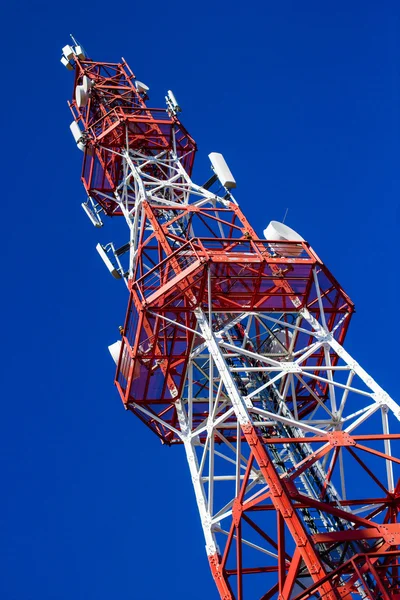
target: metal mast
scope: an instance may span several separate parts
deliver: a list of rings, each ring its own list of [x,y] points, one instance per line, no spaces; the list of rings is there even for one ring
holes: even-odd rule
[[[400,598],[399,560],[400,528],[398,517],[400,494],[398,445],[400,407],[342,346],[354,308],[353,303],[307,242],[289,228],[273,221],[266,231],[267,239],[260,239],[231,194],[236,184],[221,154],[210,154],[214,174],[202,187],[191,180],[196,144],[177,117],[181,109],[171,91],[166,96],[167,108],[148,107],[148,86],[138,81],[125,61],[109,63],[90,60],[74,39],[74,46],[64,46],[62,63],[75,74],[71,131],[83,155],[82,180],[88,197],[83,207],[95,226],[101,227],[103,217],[122,217],[127,226],[126,243],[117,249],[113,243],[96,248],[112,274],[127,284],[128,306],[121,339],[109,348],[117,363],[115,382],[125,408],[133,413],[166,444],[184,446],[201,521],[209,564],[222,600],[352,599],[356,597],[387,600]]]

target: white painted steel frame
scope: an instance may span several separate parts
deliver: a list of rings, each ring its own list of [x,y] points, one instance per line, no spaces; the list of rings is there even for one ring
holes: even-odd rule
[[[294,298],[291,313],[296,318],[291,324],[273,314],[259,314],[255,312],[232,313],[229,322],[217,327],[218,319],[212,312],[212,298],[209,299],[209,312],[195,311],[197,323],[196,334],[204,341],[192,349],[186,374],[185,397],[175,400],[179,419],[179,429],[151,413],[152,417],[179,436],[184,445],[201,521],[208,556],[219,552],[217,536],[227,536],[234,498],[238,493],[248,461],[248,455],[241,440],[240,426],[247,424],[264,430],[280,424],[291,428],[295,438],[338,431],[354,433],[379,411],[381,415],[382,433],[389,433],[389,415],[400,420],[400,407],[350,355],[338,342],[328,327],[319,285],[318,272],[313,273],[320,313],[319,322],[305,309],[295,311],[301,302]],[[152,158],[127,149],[123,153],[124,179],[115,195],[130,230],[129,276],[133,275],[139,240],[145,223],[142,205],[144,199],[154,206],[161,205],[176,208],[185,203],[215,206],[227,206],[227,200],[193,183],[174,153],[162,153]],[[278,326],[291,334],[289,347],[282,346],[282,354],[275,355],[250,351],[244,347],[250,338],[253,324],[256,320],[267,334]],[[193,374],[199,371],[208,382],[209,416],[199,425],[193,426],[194,405],[206,399],[197,398]],[[299,419],[295,389],[298,380],[316,401],[316,409],[303,420]],[[269,490],[259,470],[253,465],[245,497],[256,499]],[[279,409],[276,413],[254,404],[254,399],[270,387],[279,400]],[[330,483],[330,491],[339,503],[346,498],[346,476],[342,447],[339,451],[340,492]],[[235,379],[239,373],[246,381],[261,373],[272,375],[267,380],[244,395]],[[325,402],[310,388],[310,379],[328,385],[329,395]],[[276,561],[276,553],[252,540],[243,539],[243,543]],[[230,332],[240,321],[246,333],[241,344],[233,343]],[[249,358],[259,366],[232,366],[228,363],[232,356]],[[386,459],[387,490],[394,491],[393,463]],[[307,333],[315,342],[295,351],[297,336]],[[324,350],[324,364],[310,366],[306,361],[320,349]],[[151,162],[156,164],[165,177],[158,179],[148,174],[144,168]],[[233,484],[231,497],[221,505],[219,487]],[[298,466],[295,457],[288,447],[281,457],[295,470]],[[322,479],[326,479],[327,456],[314,464]],[[316,497],[306,476],[300,476],[304,489],[302,493],[311,497]],[[223,433],[237,429],[237,443],[230,442]],[[392,445],[387,439],[384,443],[385,453],[391,457]],[[331,353],[338,355],[341,364],[332,366]],[[134,404],[135,409],[145,415],[150,414],[142,405]],[[293,413],[289,409],[286,398],[290,393],[293,398]],[[311,445],[303,444],[305,455],[312,455]],[[371,506],[353,509],[354,514],[370,510]],[[199,436],[207,432],[206,440],[201,442]],[[345,373],[345,379],[339,380],[340,373]],[[176,322],[177,327],[187,328]]]

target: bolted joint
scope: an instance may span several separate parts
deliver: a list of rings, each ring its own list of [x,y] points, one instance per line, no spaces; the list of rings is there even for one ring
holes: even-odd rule
[[[400,524],[389,524],[385,525],[380,525],[378,529],[380,534],[381,534],[384,541],[392,546],[396,546],[400,544]]]
[[[233,503],[232,510],[232,517],[234,524],[236,528],[239,526],[241,519],[243,511],[243,507],[241,503],[238,498],[236,498]]]
[[[328,433],[328,438],[329,442],[332,447],[355,446],[356,442],[348,433],[341,431],[336,431]]]

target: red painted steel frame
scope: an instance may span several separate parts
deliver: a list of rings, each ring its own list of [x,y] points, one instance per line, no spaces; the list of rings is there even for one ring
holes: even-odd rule
[[[234,504],[232,523],[224,553],[210,557],[210,565],[222,598],[226,600],[234,598],[242,600],[241,585],[237,586],[238,592],[235,596],[229,583],[231,576],[241,580],[248,574],[276,573],[277,582],[262,596],[262,600],[274,597],[277,592],[282,599],[295,598],[292,594],[294,585],[302,571],[314,577],[314,583],[295,595],[297,600],[316,597],[327,598],[344,598],[351,600],[353,594],[359,595],[359,590],[354,585],[360,581],[360,574],[372,574],[368,588],[362,578],[365,596],[372,599],[385,598],[397,599],[400,593],[399,562],[400,527],[397,521],[400,507],[400,481],[392,494],[380,483],[384,493],[382,498],[358,499],[342,502],[343,506],[359,506],[363,504],[379,505],[379,510],[384,516],[382,524],[376,523],[371,519],[376,511],[372,510],[366,518],[355,516],[322,501],[314,501],[299,492],[296,487],[296,479],[301,473],[301,467],[287,479],[279,478],[267,451],[268,445],[277,443],[276,438],[261,439],[252,427],[243,427],[243,433],[251,448],[252,457],[248,464],[241,490]],[[277,567],[259,565],[248,570],[242,565],[239,551],[236,569],[226,569],[228,555],[241,545],[241,527],[246,523],[259,533],[262,539],[279,554]],[[303,527],[295,519],[300,509],[321,507],[324,512],[338,516],[355,524],[353,529],[309,536],[304,534]],[[339,431],[324,437],[298,439],[297,443],[324,443],[314,454],[314,462],[335,448],[345,447],[353,454],[355,448],[367,452],[375,451],[359,443],[373,439],[400,439],[400,434],[350,436]],[[371,540],[377,543],[364,554],[357,554],[330,572],[325,571],[313,550],[321,545],[332,546],[356,541],[363,543]],[[244,501],[243,497],[253,461],[257,462],[271,490],[255,500]],[[271,538],[271,532],[262,530],[254,521],[254,514],[275,510],[277,519],[277,540]],[[286,551],[284,523],[287,530],[296,542],[296,549],[291,557]],[[279,439],[279,443],[288,443],[294,440]],[[364,462],[362,467],[374,478]],[[400,459],[391,459],[400,464]]]
[[[400,461],[376,450],[373,445],[375,440],[398,439],[399,434],[354,436],[341,433],[287,440],[273,433],[269,437],[247,425],[242,427],[241,441],[248,449],[248,466],[233,507],[231,528],[223,551],[210,557],[211,570],[222,599],[244,600],[243,578],[253,575],[275,577],[274,585],[267,585],[260,600],[278,597],[282,600],[316,598],[348,600],[356,595],[374,600],[400,599],[399,564],[400,529],[397,522],[400,499],[400,483],[391,494],[361,457],[373,455],[383,460]],[[194,310],[198,307],[221,314],[249,311],[261,314],[290,313],[306,307],[317,320],[321,315],[312,270],[318,269],[324,309],[330,331],[336,326],[335,338],[342,344],[348,327],[353,304],[329,271],[305,241],[298,257],[271,256],[265,240],[260,240],[236,204],[228,201],[223,209],[189,205],[176,208],[158,205],[157,209],[144,202],[145,219],[153,233],[142,236],[134,275],[129,284],[129,301],[122,339],[123,343],[116,375],[116,384],[125,406],[139,417],[165,444],[180,444],[180,438],[159,421],[178,427],[175,399],[183,393],[189,354],[199,343],[193,334],[196,324]],[[74,100],[70,104],[73,116],[86,133],[82,180],[88,194],[111,216],[122,214],[113,196],[123,178],[121,155],[126,147],[150,156],[173,149],[173,128],[175,132],[176,152],[189,176],[192,170],[196,147],[194,141],[175,116],[162,109],[147,107],[146,96],[135,89],[133,73],[125,61],[117,64],[76,59],[75,85],[80,84],[85,74],[95,83],[87,106],[80,110]],[[351,515],[326,500],[323,490],[318,501],[303,494],[298,484],[300,474],[323,456],[331,456],[326,486],[335,468],[340,447],[345,450],[382,492],[381,498],[351,498],[342,506],[372,505],[366,517]],[[285,477],[279,475],[271,457],[270,446],[287,443],[313,444],[314,454]],[[279,557],[276,565],[243,565],[242,534],[244,526],[251,528]],[[352,524],[351,528],[312,535],[306,532],[299,513],[304,509],[315,509]],[[327,385],[314,380],[308,388],[299,382],[295,391],[299,400],[299,419],[312,412],[318,402],[326,401]],[[329,566],[322,556],[330,548],[356,541],[365,549],[342,563]],[[254,500],[246,500],[244,494],[253,464],[258,466],[270,490]],[[196,222],[207,235],[195,238],[187,234],[171,234],[171,224],[183,217],[196,229]],[[276,533],[264,529],[257,518],[266,513],[276,515]],[[206,418],[208,405],[199,403],[193,415],[194,428]],[[320,349],[305,364],[317,367],[325,359]],[[237,443],[237,433],[227,433],[228,442]],[[304,580],[304,590],[296,589],[296,582]],[[339,360],[333,352],[330,357],[333,367]],[[146,407],[147,417],[134,404]],[[303,338],[298,342],[305,346],[312,340]],[[226,237],[219,235],[217,225],[224,229]],[[169,219],[159,217],[164,210],[168,211]],[[380,524],[374,520],[378,513],[383,516]],[[233,554],[235,567],[227,566]],[[360,591],[360,580],[365,589]]]
[[[119,207],[113,196],[123,177],[121,153],[117,153],[128,144],[131,149],[138,149],[150,154],[173,149],[172,130],[174,126],[176,153],[189,175],[192,169],[196,147],[194,141],[176,118],[164,109],[147,107],[145,102],[146,96],[138,92],[134,84],[134,75],[125,61],[121,63],[102,63],[89,60],[76,60],[75,86],[81,84],[85,75],[94,83],[86,108],[79,108],[75,100],[69,104],[75,120],[86,132],[86,150],[83,162],[82,181],[87,192],[104,210],[110,216],[121,215]],[[149,165],[149,170],[154,169],[154,165]]]

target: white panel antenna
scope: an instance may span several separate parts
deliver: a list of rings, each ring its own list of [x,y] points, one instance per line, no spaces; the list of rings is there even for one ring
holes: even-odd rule
[[[181,112],[181,108],[178,103],[175,96],[171,90],[168,90],[167,95],[166,97],[165,97],[168,109],[174,114]]]
[[[82,60],[87,57],[83,49],[80,45],[76,45],[74,48],[74,52],[77,57]]]
[[[61,61],[62,64],[69,70],[73,70],[73,64],[64,56],[62,56]]]
[[[102,245],[99,242],[96,247],[96,249],[103,261],[109,271],[115,279],[119,279],[122,277],[121,276],[118,270],[112,263],[108,257],[106,252]]]
[[[92,223],[96,228],[100,228],[104,225],[99,215],[96,211],[92,201],[90,197],[87,201],[88,202],[83,202],[81,205],[88,217]],[[88,206],[90,202],[91,206]]]
[[[69,45],[67,45],[63,47],[62,52],[65,58],[68,60],[72,59],[74,56],[74,52],[73,48]]]
[[[209,154],[209,158],[211,162],[214,171],[222,185],[224,187],[228,189],[236,188],[236,182],[222,154],[214,152]]]

